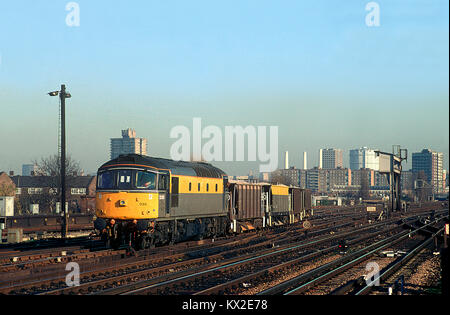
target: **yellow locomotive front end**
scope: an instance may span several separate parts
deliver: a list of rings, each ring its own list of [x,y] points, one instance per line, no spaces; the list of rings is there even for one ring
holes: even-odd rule
[[[158,217],[158,203],[159,193],[146,193],[124,192],[120,191],[118,192],[97,192],[96,199],[96,216],[99,218],[104,218],[120,220],[141,219],[154,219]]]
[[[128,165],[118,165],[101,168],[98,173],[97,180],[96,205],[96,215],[95,228],[104,239],[108,241],[112,241],[112,245],[117,246],[124,243],[136,242],[141,236],[148,233],[155,221],[159,216],[161,209],[164,216],[167,204],[169,181],[169,174],[160,171],[138,166]]]

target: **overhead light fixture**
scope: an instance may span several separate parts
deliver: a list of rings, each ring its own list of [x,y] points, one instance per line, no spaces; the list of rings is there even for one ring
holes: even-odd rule
[[[62,92],[58,91],[52,91],[54,92],[49,92],[48,95],[53,96],[57,96]],[[71,98],[71,94],[67,92],[65,94],[65,98]]]

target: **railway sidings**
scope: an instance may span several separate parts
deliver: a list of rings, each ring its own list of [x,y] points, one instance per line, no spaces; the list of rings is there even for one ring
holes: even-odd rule
[[[94,239],[87,239],[62,246],[32,249],[9,248],[0,250],[0,294],[15,295],[58,295],[62,294],[103,295],[113,294],[128,295],[263,295],[372,294],[387,294],[399,291],[399,278],[409,280],[413,274],[406,271],[419,267],[433,257],[435,242],[442,234],[443,223],[449,211],[435,204],[413,208],[407,213],[396,213],[388,219],[383,219],[377,214],[369,214],[362,208],[337,208],[317,211],[307,222],[288,226],[275,226],[270,229],[211,239],[185,242],[138,251],[127,248],[112,249],[104,248],[101,241]],[[65,267],[68,262],[76,262],[80,267],[80,286],[68,287],[65,281],[67,273]],[[379,269],[379,278],[372,278],[379,286],[367,285],[367,264],[375,261]],[[417,287],[408,289],[404,284],[403,291],[416,292]]]

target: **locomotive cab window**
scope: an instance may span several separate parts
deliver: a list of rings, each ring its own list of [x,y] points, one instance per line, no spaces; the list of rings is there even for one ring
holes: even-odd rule
[[[136,174],[136,188],[141,189],[152,190],[156,189],[156,174],[148,172],[140,171],[139,170]]]
[[[119,170],[117,173],[117,188],[121,190],[123,189],[128,190],[132,188],[131,183],[132,170]]]
[[[102,173],[98,175],[97,189],[113,189],[114,187],[114,173],[110,171],[107,171]]]
[[[167,190],[168,186],[168,175],[160,175],[159,178],[158,185],[158,189],[161,190]]]

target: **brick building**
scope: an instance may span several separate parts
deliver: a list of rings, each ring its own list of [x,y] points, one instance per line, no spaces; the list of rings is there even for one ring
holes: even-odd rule
[[[50,176],[12,176],[11,179],[15,187],[15,197],[17,206],[16,215],[24,214],[28,213],[29,204],[39,204],[39,209],[40,213],[55,213],[57,209],[57,204],[60,200],[59,193],[59,178]],[[67,186],[66,193],[66,200],[68,203],[69,211],[73,213],[85,213],[94,212],[95,204],[96,180],[96,176],[68,176],[66,179]]]

